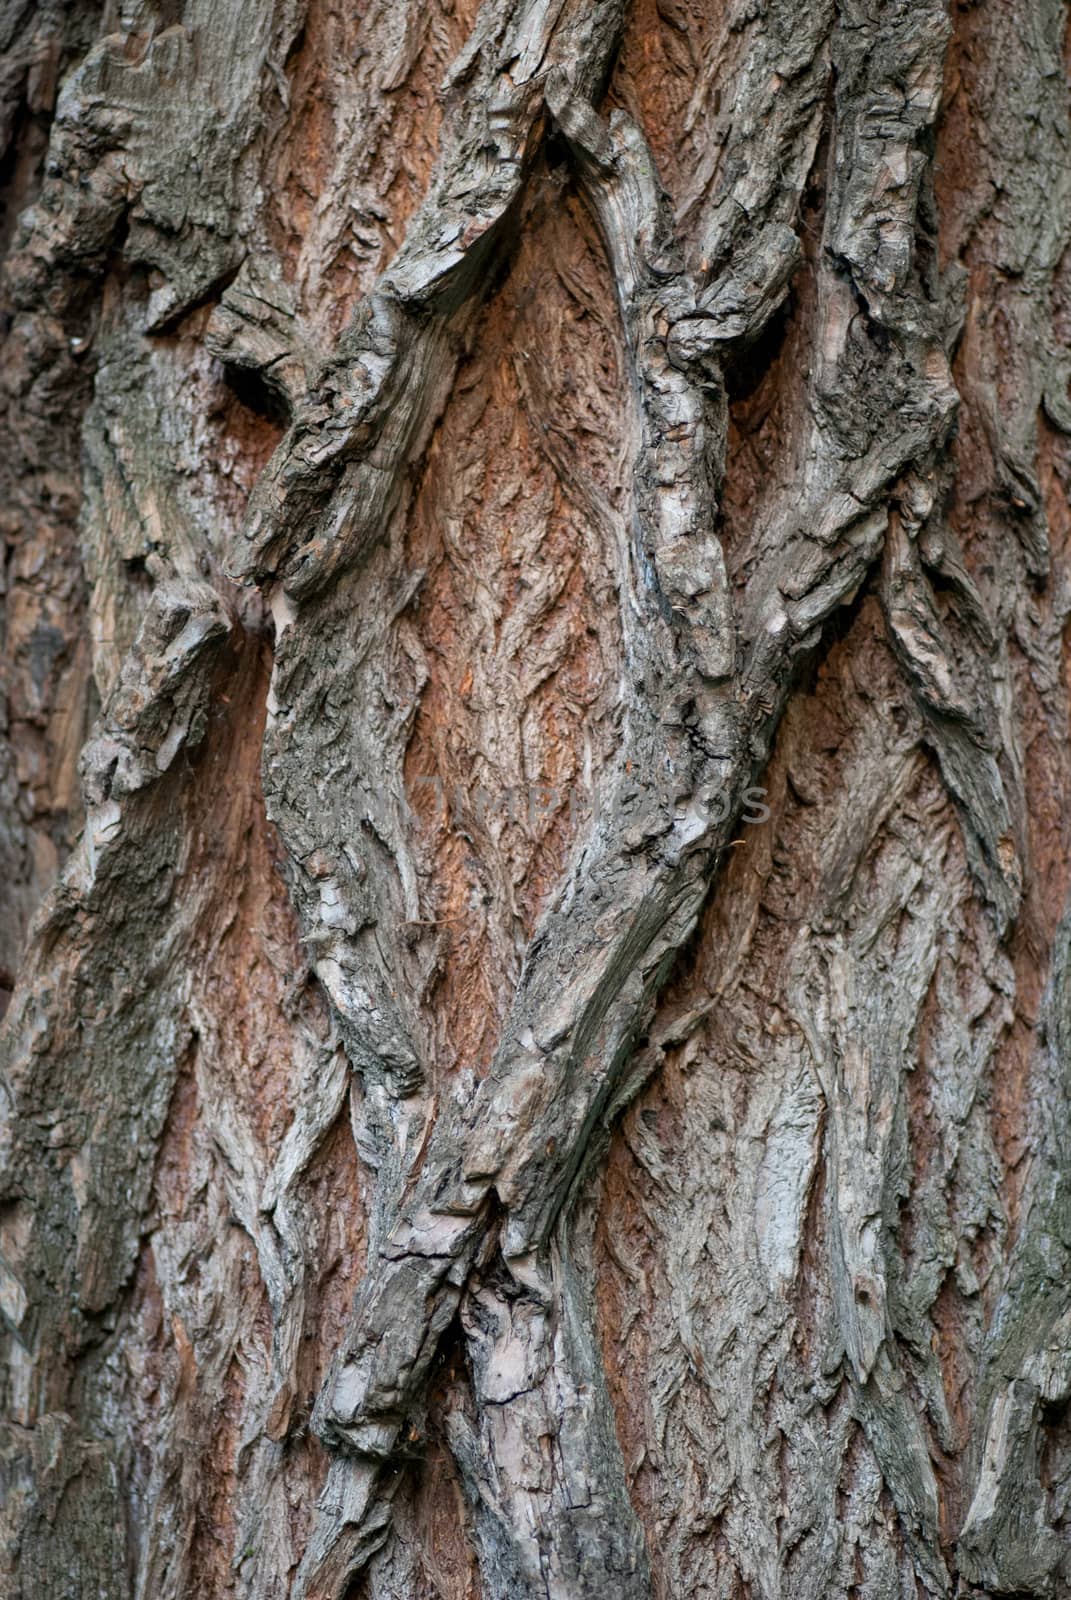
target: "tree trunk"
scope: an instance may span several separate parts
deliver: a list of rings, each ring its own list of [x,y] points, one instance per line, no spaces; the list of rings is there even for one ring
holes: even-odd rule
[[[1071,753],[1064,627],[1071,613],[1071,156],[1062,10],[1053,0],[812,0],[366,0],[43,0],[0,7],[4,290],[0,1001],[0,1309],[5,1347],[0,1562],[4,1600],[344,1600],[871,1600],[1071,1594]]]

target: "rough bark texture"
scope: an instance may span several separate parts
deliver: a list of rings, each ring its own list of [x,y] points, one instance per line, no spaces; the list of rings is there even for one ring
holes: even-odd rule
[[[1064,636],[1071,609],[1071,139],[1063,14],[1055,1],[767,0],[231,0],[11,1],[0,8],[3,280],[2,475],[0,1301],[0,1590],[14,1600],[179,1600],[193,1594],[267,1600],[894,1600],[1071,1594],[1071,693]]]

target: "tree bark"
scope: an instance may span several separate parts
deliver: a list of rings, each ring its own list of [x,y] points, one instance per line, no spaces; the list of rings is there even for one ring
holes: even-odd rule
[[[1052,0],[814,0],[374,0],[349,8],[324,0],[13,0],[0,10],[4,308],[0,1003],[1,1592],[15,1600],[179,1600],[192,1594],[266,1600],[906,1600],[1071,1594],[1071,698],[1064,633],[1071,610],[1071,138],[1063,10]]]

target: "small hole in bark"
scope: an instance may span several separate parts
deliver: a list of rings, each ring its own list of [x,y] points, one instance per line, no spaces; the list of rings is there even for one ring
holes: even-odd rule
[[[1061,1428],[1066,1424],[1071,1424],[1071,1402],[1067,1398],[1049,1402],[1043,1401],[1040,1408],[1040,1420],[1043,1426],[1049,1429]]]
[[[153,585],[147,566],[146,557],[136,556],[124,559],[123,568],[131,587],[138,593],[148,597],[151,593]]]
[[[304,48],[306,39],[306,27],[302,25],[293,40],[288,50],[284,65],[284,70],[290,67]]]
[[[254,370],[229,365],[224,368],[225,382],[232,395],[244,408],[281,431],[287,427],[289,420],[288,408],[283,397]]]
[[[572,187],[574,178],[572,158],[567,139],[555,128],[549,135],[544,148],[545,170],[542,177],[557,188]]]
[[[798,692],[812,697],[817,691],[819,675],[822,666],[835,646],[847,638],[855,626],[866,603],[872,596],[872,584],[867,580],[850,600],[842,603],[825,622],[820,643],[801,660],[794,677]],[[898,708],[893,707],[890,712],[895,718]]]
[[[748,400],[754,394],[763,378],[776,361],[787,335],[795,298],[791,289],[778,311],[772,316],[767,326],[754,342],[736,353],[727,365],[725,377],[728,397],[730,404]]]

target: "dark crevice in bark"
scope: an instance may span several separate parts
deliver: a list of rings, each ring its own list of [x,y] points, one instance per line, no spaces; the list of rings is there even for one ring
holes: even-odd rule
[[[280,439],[289,420],[289,410],[284,396],[271,386],[270,377],[256,371],[232,366],[224,366],[224,379],[228,388],[240,405],[259,419],[270,424],[276,431],[276,443]]]

